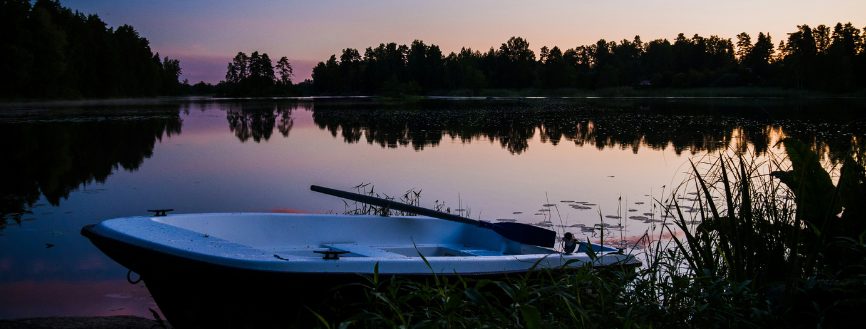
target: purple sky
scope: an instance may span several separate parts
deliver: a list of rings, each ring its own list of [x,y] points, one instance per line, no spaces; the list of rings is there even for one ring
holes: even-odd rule
[[[362,49],[384,42],[410,43],[414,38],[439,45],[446,53],[467,46],[482,50],[497,46],[512,36],[523,36],[536,51],[544,45],[566,48],[593,43],[601,38],[612,40],[630,39],[638,33],[644,41],[660,38],[674,39],[677,33],[709,35],[714,34],[730,38],[743,31],[753,35],[768,31],[776,44],[799,24],[832,24],[849,21],[861,28],[866,24],[866,0],[762,0],[697,1],[693,0],[572,0],[535,2],[502,0],[424,1],[399,0],[387,1],[369,1],[181,0],[120,1],[116,0],[60,0],[65,6],[87,13],[96,13],[111,26],[130,24],[151,41],[152,48],[162,55],[180,59],[184,78],[194,81],[217,82],[224,78],[226,64],[237,51],[249,52],[256,50],[267,52],[271,58],[288,57],[295,68],[295,82],[308,78],[314,64],[347,47]]]

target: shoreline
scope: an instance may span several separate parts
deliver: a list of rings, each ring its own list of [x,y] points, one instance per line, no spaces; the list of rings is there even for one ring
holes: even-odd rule
[[[691,88],[645,88],[620,87],[593,90],[572,88],[547,90],[535,89],[504,89],[456,90],[438,91],[423,95],[409,94],[347,95],[259,96],[193,95],[173,96],[98,98],[16,99],[0,99],[0,108],[21,106],[84,105],[155,105],[180,101],[236,100],[245,99],[277,100],[281,99],[292,100],[362,99],[385,100],[455,99],[537,98],[542,99],[664,99],[668,98],[699,99],[714,99],[737,98],[741,99],[762,98],[789,100],[854,99],[866,99],[866,90],[861,90],[842,93],[834,93],[812,90],[802,90],[766,87]]]
[[[136,329],[168,328],[167,323],[163,324],[158,321],[135,316],[115,316],[71,317],[64,316],[60,317],[43,317],[39,318],[7,319],[0,319],[0,329],[113,329],[117,328]]]

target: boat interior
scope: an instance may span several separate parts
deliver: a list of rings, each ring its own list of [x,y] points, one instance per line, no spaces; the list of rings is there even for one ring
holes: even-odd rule
[[[391,217],[373,216],[311,214],[235,213],[231,214],[207,214],[173,215],[162,217],[151,217],[152,221],[195,233],[203,237],[216,238],[255,249],[271,252],[280,257],[322,257],[323,252],[333,252],[339,257],[374,257],[381,258],[432,257],[460,257],[540,254],[553,254],[554,250],[519,243],[506,239],[492,231],[472,225],[420,216]]]

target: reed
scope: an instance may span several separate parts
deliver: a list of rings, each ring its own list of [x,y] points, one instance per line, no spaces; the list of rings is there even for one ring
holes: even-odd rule
[[[752,304],[752,314],[736,312],[729,316],[740,316],[745,323],[783,324],[788,327],[813,326],[833,327],[856,320],[857,308],[864,306],[866,287],[866,245],[864,241],[866,218],[861,205],[866,198],[866,185],[862,152],[854,152],[843,162],[837,184],[833,184],[830,174],[820,164],[818,155],[806,144],[790,139],[780,142],[785,146],[790,164],[790,170],[780,170],[778,162],[771,163],[772,168],[762,173],[754,162],[738,158],[720,156],[706,173],[700,174],[693,163],[693,182],[697,190],[699,225],[691,226],[676,200],[669,212],[681,233],[682,238],[668,227],[676,249],[665,262],[669,264],[681,257],[686,265],[684,273],[691,285],[718,282],[727,285],[726,290],[749,292],[742,296],[731,295],[727,302]],[[721,202],[715,202],[714,196],[720,196]]]
[[[740,156],[720,156],[699,166],[692,164],[693,176],[682,187],[695,189],[697,212],[687,216],[675,197],[669,204],[657,201],[674,225],[660,225],[661,229],[644,234],[643,266],[636,271],[602,271],[588,267],[568,270],[537,270],[496,280],[456,276],[437,276],[430,280],[416,280],[375,275],[367,278],[360,286],[363,295],[359,302],[342,305],[342,316],[319,317],[320,325],[327,328],[366,327],[546,328],[551,327],[608,328],[639,328],[662,327],[685,328],[836,327],[859,322],[859,311],[866,308],[866,220],[863,202],[866,198],[866,179],[862,147],[855,145],[854,152],[844,160],[835,184],[809,146],[794,140],[784,140],[790,166],[783,171],[780,160],[760,164]]]

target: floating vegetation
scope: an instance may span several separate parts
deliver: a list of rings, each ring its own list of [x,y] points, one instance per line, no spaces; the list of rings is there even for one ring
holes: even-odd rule
[[[552,207],[556,205],[554,204],[553,204],[547,203],[549,204],[544,204],[541,206],[546,207]]]
[[[648,220],[649,218],[645,216],[630,216],[627,218],[634,220]]]
[[[646,203],[642,201],[637,201],[639,202],[635,202],[634,204],[638,205],[642,205]]]
[[[550,209],[540,209],[537,211],[542,212],[550,212]]]
[[[724,192],[725,203],[734,207],[729,211],[717,211],[723,206],[701,196],[707,207],[703,213],[689,218],[683,214],[687,208],[664,210],[655,216],[676,217],[673,221],[646,218],[643,223],[664,223],[652,228],[659,231],[657,238],[647,235],[637,240],[604,234],[602,241],[608,245],[641,248],[644,265],[637,271],[612,275],[589,268],[576,269],[563,276],[542,271],[500,280],[442,277],[424,283],[391,281],[401,285],[385,286],[376,277],[364,286],[366,299],[347,320],[335,319],[326,324],[367,327],[426,326],[461,327],[627,327],[749,327],[846,327],[859,322],[858,312],[866,300],[863,280],[866,249],[862,242],[864,212],[854,207],[845,208],[845,218],[837,218],[834,211],[820,211],[827,218],[828,228],[818,232],[809,227],[815,223],[801,223],[795,213],[803,201],[820,207],[826,193],[808,189],[795,196],[765,175],[756,175],[751,163],[736,165],[735,159],[723,159],[717,166],[734,167],[711,176],[707,180],[734,187]],[[608,225],[587,226],[575,223],[585,237],[612,228]],[[860,202],[865,199],[862,181],[854,181],[859,190],[845,200]],[[715,185],[706,186],[703,176],[695,175],[694,180],[705,190],[722,191]],[[828,175],[821,177],[831,194],[843,183],[835,185]],[[862,179],[864,170],[860,164],[850,178]],[[806,161],[802,150],[792,161]],[[812,154],[813,167],[819,166],[819,157]],[[857,231],[844,229],[854,224],[861,225]],[[708,225],[696,228],[686,224],[700,224],[705,220]],[[785,142],[786,150],[796,147]],[[793,165],[797,168],[810,169],[805,165]],[[775,199],[782,191],[785,199]],[[831,203],[820,209],[830,209]]]
[[[638,210],[639,209],[635,209],[631,208],[633,209],[628,209],[628,212],[637,212]]]
[[[520,211],[516,211],[511,214],[518,215],[524,213]]]
[[[545,215],[543,213],[534,213],[534,215],[538,216]]]
[[[598,204],[592,203],[584,202],[586,203],[582,203],[586,206],[595,206]]]
[[[539,222],[534,224],[535,226],[544,227],[552,227],[553,225],[552,223],[548,222]]]
[[[603,217],[613,219],[620,219],[621,217],[622,216],[612,215],[606,215]]]
[[[571,200],[562,200],[559,202],[564,203],[572,203],[576,201]]]
[[[506,218],[499,218],[495,220],[501,222],[516,222],[516,219]]]
[[[652,216],[655,214],[650,212],[646,212],[644,213],[643,214],[643,215],[648,216]]]
[[[571,207],[575,209],[584,210],[592,209],[591,207],[576,205],[572,205]]]

